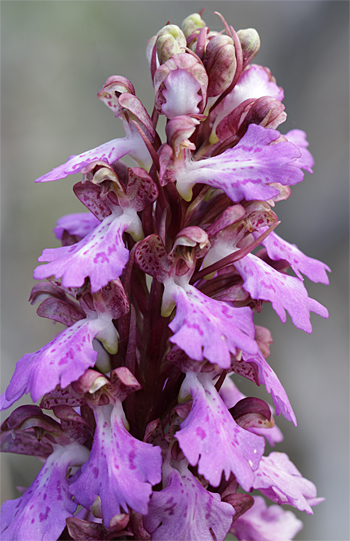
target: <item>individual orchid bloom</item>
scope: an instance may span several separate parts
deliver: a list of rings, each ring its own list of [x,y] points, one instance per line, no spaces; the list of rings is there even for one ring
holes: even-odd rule
[[[212,113],[215,117],[212,132],[212,140],[214,136],[216,128],[220,121],[247,99],[257,99],[264,96],[268,96],[276,99],[282,101],[284,97],[283,89],[277,86],[274,79],[268,69],[262,66],[256,65],[251,65],[243,71],[237,83],[231,92],[225,96],[225,97]]]
[[[228,303],[214,300],[203,294],[195,287],[188,283],[193,271],[192,262],[183,275],[176,276],[177,258],[172,266],[160,238],[155,236],[151,236],[140,242],[135,252],[135,259],[140,268],[164,284],[164,291],[162,299],[162,316],[170,315],[176,305],[176,315],[168,326],[174,333],[169,341],[178,346],[192,359],[199,361],[206,359],[222,368],[229,368],[231,360],[230,353],[235,354],[239,349],[253,354],[259,349],[254,339],[254,329],[253,316],[250,307],[236,308]],[[204,231],[199,228],[191,228],[192,240],[185,235],[185,229],[180,232],[173,248],[186,246],[193,251],[198,243],[199,250],[203,249],[206,243],[207,236]],[[195,233],[199,234],[203,234],[201,239],[195,240]]]
[[[111,379],[109,386],[114,384],[114,392],[106,387],[106,392],[110,400],[108,404],[101,404],[88,400],[90,406],[93,410],[96,422],[96,430],[89,460],[82,467],[80,477],[70,485],[70,491],[78,502],[88,509],[100,508],[104,522],[109,527],[114,517],[123,511],[128,512],[128,506],[140,514],[147,514],[148,504],[152,491],[152,486],[160,482],[161,478],[161,449],[136,439],[127,430],[124,425],[125,417],[122,406],[122,402],[130,392],[141,388],[134,376],[124,367],[115,370]],[[77,382],[75,389],[86,384],[90,387],[89,393],[97,392],[104,393],[104,383],[109,383],[96,372],[91,385],[87,374],[81,378],[81,382]]]
[[[278,131],[251,124],[246,133],[240,141],[233,149],[229,149],[217,156],[197,161],[186,161],[183,165],[179,165],[175,172],[176,186],[181,196],[187,201],[191,199],[193,186],[198,183],[203,183],[215,188],[223,190],[232,201],[238,202],[244,199],[248,201],[255,200],[268,200],[279,192],[270,184],[277,183],[284,185],[293,185],[303,180],[303,175],[296,161],[300,156],[300,150],[292,143],[284,142],[276,144],[271,144],[281,136]]]
[[[155,106],[159,113],[163,114],[169,119],[182,115],[189,115],[202,113],[205,107],[208,82],[208,76],[202,63],[197,60],[194,56],[186,53],[178,53],[159,67],[155,73],[154,77],[155,97]]]
[[[139,230],[139,222],[136,212],[124,212],[121,207],[115,206],[110,215],[101,222],[99,226],[90,231],[82,240],[72,246],[64,246],[52,249],[45,249],[38,260],[48,264],[37,267],[34,272],[34,278],[40,280],[54,275],[57,279],[62,278],[63,287],[80,287],[84,284],[85,278],[89,277],[91,284],[91,292],[96,292],[113,280],[120,276],[128,260],[129,252],[126,248],[122,237],[125,231],[135,225]]]
[[[60,166],[55,168],[50,172],[38,178],[35,182],[45,182],[58,180],[79,172],[87,166],[97,161],[102,161],[108,164],[112,164],[124,156],[128,154],[137,162],[139,166],[149,169],[151,162],[149,153],[143,139],[133,121],[138,122],[145,133],[145,137],[153,140],[155,135],[152,123],[146,111],[136,96],[129,92],[124,92],[119,96],[118,103],[118,116],[121,116],[126,136],[122,138],[115,139],[105,143],[95,148],[78,155],[71,156],[67,162]],[[98,95],[101,100],[107,102],[107,104],[114,112],[117,107],[109,105],[109,95],[110,87],[108,79],[105,85]],[[117,90],[120,90],[119,85],[117,85]]]
[[[212,541],[214,534],[216,541],[223,541],[230,526],[235,511],[231,505],[220,500],[220,495],[206,490],[192,473],[188,469],[188,464],[185,459],[172,465],[165,463],[163,469],[166,486],[161,491],[153,493],[149,505],[148,513],[144,518],[144,526],[151,534],[153,541],[168,539],[175,541],[190,539],[194,541]]]
[[[198,473],[206,478],[212,486],[217,487],[220,483],[222,472],[227,480],[232,471],[243,490],[250,490],[254,477],[254,471],[258,466],[264,451],[264,439],[240,427],[234,420],[216,390],[211,378],[211,374],[201,374],[197,376],[192,372],[188,372],[179,395],[186,398],[190,394],[193,399],[192,410],[180,426],[180,430],[175,435],[184,454],[191,466],[198,465]]]
[[[267,507],[265,500],[260,496],[254,496],[254,505],[233,523],[230,532],[240,541],[254,541],[258,539],[261,541],[289,541],[293,539],[298,532],[302,529],[303,525],[301,521],[290,511],[285,510],[279,506],[275,505]]]
[[[94,297],[94,311],[84,304],[85,318],[80,319],[70,326],[37,352],[24,355],[18,362],[13,376],[7,389],[1,397],[1,409],[7,409],[25,393],[30,393],[34,402],[60,385],[63,389],[75,381],[84,373],[86,369],[95,365],[98,353],[93,346],[93,339],[98,338],[109,352],[116,353],[118,346],[118,334],[112,322],[113,319],[125,314],[130,309],[122,287],[120,283],[116,283],[109,291],[101,292]],[[45,314],[44,317],[59,320],[58,318]]]
[[[165,289],[163,300],[164,306],[166,306],[166,298],[170,297],[176,305],[176,314],[169,326],[174,334],[170,339],[172,343],[177,345],[186,352],[190,358],[201,361],[205,358],[223,368],[230,368],[230,353],[234,354],[240,349],[252,353],[257,352],[257,346],[254,340],[254,327],[251,309],[247,307],[241,308],[235,308],[227,303],[211,299],[190,285],[180,286],[170,279],[164,283]]]
[[[241,393],[234,383],[230,377],[226,377],[220,389],[219,394],[226,406],[229,410],[237,404],[238,402],[247,397],[242,393]],[[281,431],[276,424],[274,426],[267,428],[256,426],[252,426],[246,427],[249,431],[260,436],[264,436],[269,443],[272,447],[277,443],[283,441],[283,436]],[[274,412],[274,408],[269,405],[272,416]]]
[[[112,169],[104,167],[102,171],[98,169],[93,178],[97,177],[97,183],[103,182],[107,175],[117,185],[116,189],[118,196],[113,192],[115,203],[110,199],[106,199],[104,205],[109,213],[98,226],[91,230],[87,235],[74,245],[44,250],[39,260],[48,262],[48,264],[36,268],[33,276],[37,279],[47,278],[53,275],[58,279],[62,277],[62,286],[67,287],[81,287],[88,276],[90,280],[92,293],[96,292],[121,275],[129,257],[129,252],[125,246],[123,234],[128,231],[136,241],[143,237],[142,226],[137,211],[142,209],[153,201],[157,194],[153,182],[147,174],[138,168],[130,169],[129,177],[130,183],[128,192],[125,193],[117,176]],[[144,181],[143,196],[138,195],[138,188],[136,180],[139,174]],[[150,190],[147,194],[146,186]]]
[[[300,473],[285,453],[272,452],[268,457],[263,457],[260,462],[259,468],[254,472],[255,477],[253,487],[273,501],[279,504],[288,504],[293,506],[301,511],[305,511],[309,514],[313,514],[311,506],[319,504],[325,498],[316,498],[316,486],[310,481],[302,477]]]
[[[9,386],[1,398],[1,409],[7,409],[24,394],[30,393],[34,403],[45,394],[53,390],[59,383],[63,389],[77,379],[88,368],[94,366],[97,358],[97,353],[94,349],[92,343],[94,338],[107,327],[112,330],[111,322],[97,317],[96,319],[85,319],[79,321],[64,331],[37,352],[24,355],[18,362]],[[115,345],[117,342],[117,335],[114,329]]]
[[[38,456],[41,456],[42,450],[50,442],[51,451],[46,459],[45,463],[32,485],[18,499],[5,501],[1,509],[1,538],[5,541],[30,541],[34,539],[42,541],[50,541],[59,537],[66,524],[66,518],[73,515],[77,507],[77,503],[72,501],[67,478],[70,468],[80,465],[86,461],[89,455],[88,449],[62,430],[62,426],[49,416],[43,414],[38,406],[22,406],[11,414],[2,427],[2,435],[6,435],[6,430],[11,431],[13,440],[16,446],[13,451],[32,455],[33,449],[23,449],[22,444],[24,435],[29,435],[28,430],[32,427],[37,428],[40,439],[47,440],[38,442]]]

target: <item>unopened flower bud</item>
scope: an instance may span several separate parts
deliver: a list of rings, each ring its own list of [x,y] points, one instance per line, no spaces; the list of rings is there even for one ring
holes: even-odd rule
[[[206,26],[206,24],[198,13],[193,13],[183,20],[182,25],[182,29],[184,34],[186,38],[192,34],[195,30],[198,30]]]
[[[260,48],[260,38],[258,32],[252,28],[238,30],[237,34],[241,44],[243,56],[243,68],[255,57]]]
[[[156,40],[157,54],[160,64],[163,64],[169,59],[176,54],[185,52],[186,43],[186,39],[182,31],[178,26],[174,25],[165,25],[159,32]]]
[[[233,41],[229,36],[218,34],[211,39],[208,44],[203,62],[206,68],[209,77],[208,92],[208,97],[213,97],[219,95],[228,88],[232,81],[236,70],[236,64],[235,49]]]

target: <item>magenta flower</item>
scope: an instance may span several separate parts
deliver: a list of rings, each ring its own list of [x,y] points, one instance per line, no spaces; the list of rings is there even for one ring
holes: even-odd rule
[[[255,324],[254,317],[269,302],[284,323],[288,314],[296,327],[311,333],[311,313],[328,318],[327,308],[308,296],[303,277],[326,284],[328,265],[307,256],[274,233],[279,223],[275,208],[314,165],[304,132],[295,129],[283,135],[276,129],[285,119],[282,90],[266,67],[250,64],[261,44],[256,29],[235,31],[220,14],[224,32],[211,31],[198,13],[183,20],[182,28],[167,24],[150,41],[146,52],[154,88],[154,106],[151,117],[136,94],[132,83],[122,76],[110,76],[97,96],[122,121],[126,135],[76,156],[39,178],[39,182],[53,181],[81,171],[83,177],[72,190],[88,211],[59,218],[53,232],[63,246],[43,251],[33,277],[42,281],[34,286],[29,301],[39,303],[37,314],[67,327],[38,351],[22,355],[6,390],[0,399],[0,409],[8,409],[26,393],[39,405],[19,406],[1,426],[1,451],[38,456],[44,463],[35,481],[17,500],[4,502],[1,512],[3,541],[125,539],[223,541],[230,532],[240,541],[291,540],[303,525],[292,513],[251,494],[254,489],[277,504],[286,504],[308,513],[320,502],[314,484],[303,477],[285,453],[273,452],[265,456],[265,439],[273,447],[284,438],[273,417],[281,414],[296,425],[296,418],[286,391],[267,359],[273,341],[268,329]],[[237,386],[242,376],[251,382],[252,396],[244,396]],[[261,386],[272,405],[254,396],[254,385]],[[164,138],[156,131],[160,114],[166,117]],[[121,160],[128,155],[138,166],[130,167]]]

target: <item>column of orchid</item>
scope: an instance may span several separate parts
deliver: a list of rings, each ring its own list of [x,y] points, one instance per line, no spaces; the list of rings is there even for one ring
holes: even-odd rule
[[[255,29],[235,31],[221,16],[224,32],[211,32],[199,14],[192,14],[179,27],[168,24],[149,41],[147,53],[155,94],[154,110],[150,117],[130,81],[120,76],[111,76],[97,95],[123,123],[126,135],[78,155],[37,180],[43,182],[58,180],[79,171],[84,175],[73,191],[88,212],[60,217],[54,231],[63,247],[44,250],[33,277],[41,281],[34,286],[30,300],[39,304],[37,314],[63,324],[67,328],[37,352],[24,355],[18,362],[8,388],[1,398],[1,409],[7,409],[27,392],[38,405],[18,406],[1,426],[2,451],[35,455],[45,462],[33,484],[18,499],[5,502],[2,508],[2,540],[7,541],[73,539],[223,540],[230,531],[240,540],[291,540],[303,525],[292,512],[249,493],[255,489],[272,501],[312,513],[312,506],[320,502],[314,485],[300,474],[284,453],[264,453],[266,439],[271,447],[284,438],[274,423],[274,412],[297,424],[295,416],[282,384],[267,360],[272,339],[268,330],[254,324],[254,316],[268,301],[284,323],[287,311],[296,327],[311,333],[310,311],[327,318],[327,310],[307,294],[302,275],[316,282],[327,283],[326,265],[310,258],[273,232],[279,222],[273,208],[277,202],[288,198],[291,186],[303,180],[303,169],[311,173],[313,162],[303,131],[294,130],[283,135],[276,129],[285,119],[283,92],[267,68],[251,63],[261,45]],[[236,374],[265,387],[273,406],[258,398],[244,396],[234,384]],[[164,143],[157,132],[158,115],[167,117]],[[136,164],[128,168],[121,159],[128,154]]]

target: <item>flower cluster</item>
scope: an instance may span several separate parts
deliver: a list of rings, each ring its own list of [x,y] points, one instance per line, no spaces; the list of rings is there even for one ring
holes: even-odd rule
[[[278,201],[288,199],[292,185],[303,181],[304,171],[312,172],[313,161],[304,132],[295,129],[283,135],[276,129],[285,120],[283,92],[267,68],[251,63],[261,45],[255,29],[235,30],[221,17],[224,32],[211,32],[199,13],[185,18],[181,28],[169,24],[148,42],[147,54],[155,95],[154,111],[150,116],[135,93],[132,83],[122,76],[111,76],[97,95],[123,123],[126,135],[76,156],[37,180],[51,182],[81,171],[83,177],[73,190],[88,212],[60,217],[54,232],[63,246],[43,251],[33,277],[40,280],[32,290],[30,301],[39,304],[38,315],[64,324],[67,328],[37,352],[26,354],[18,362],[13,376],[1,400],[1,410],[10,407],[27,392],[38,405],[18,406],[1,426],[2,451],[34,455],[45,462],[33,484],[18,499],[3,503],[1,519],[3,541],[71,539],[129,539],[222,541],[230,531],[239,540],[291,540],[303,525],[292,512],[275,505],[267,507],[264,497],[249,494],[255,489],[276,504],[287,504],[309,513],[319,501],[314,484],[303,477],[283,452],[264,453],[266,439],[271,447],[284,438],[274,422],[274,413],[296,423],[295,415],[282,384],[267,360],[272,339],[268,329],[255,325],[253,316],[269,301],[283,323],[288,313],[297,328],[311,333],[310,311],[327,318],[327,310],[307,294],[302,274],[315,282],[328,283],[326,264],[309,257],[274,233],[279,220],[273,209]],[[265,387],[273,406],[258,398],[244,396],[234,384],[236,374]],[[159,115],[167,117],[164,142],[156,131]],[[128,154],[136,164],[129,168],[121,159]]]

